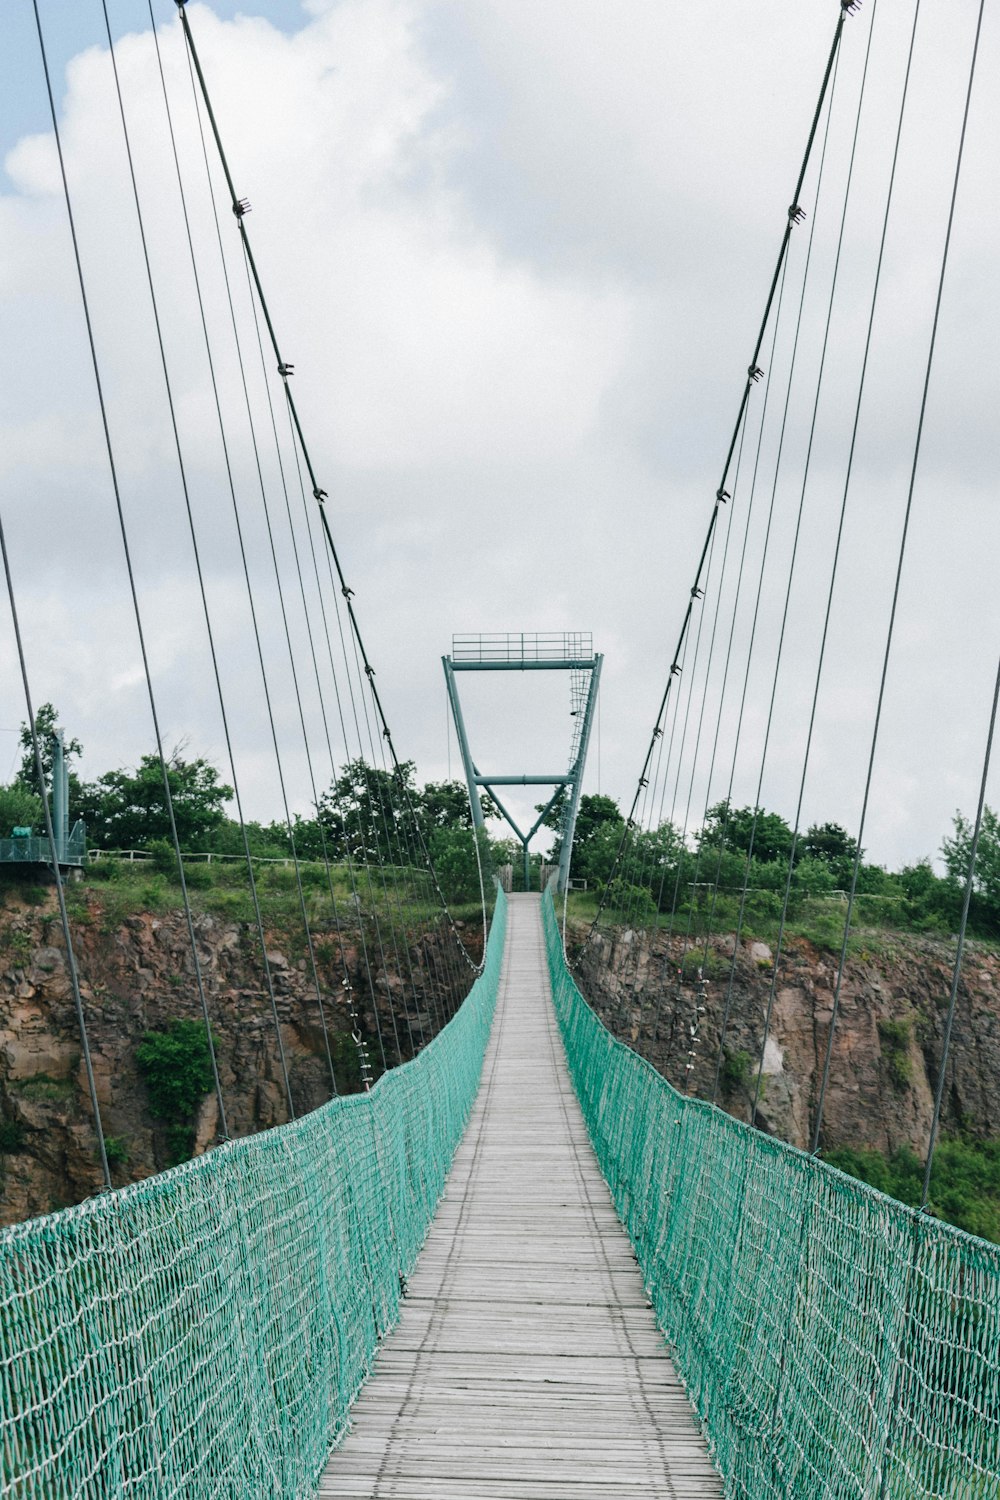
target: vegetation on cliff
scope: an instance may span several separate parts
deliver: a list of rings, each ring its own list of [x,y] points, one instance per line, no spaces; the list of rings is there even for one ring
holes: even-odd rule
[[[956,1138],[943,1138],[938,1145],[932,1169],[928,1209],[932,1214],[985,1239],[1000,1243],[1000,1141]],[[846,1173],[863,1180],[895,1199],[915,1207],[921,1204],[925,1163],[909,1145],[904,1145],[888,1155],[871,1149],[842,1148],[825,1153],[826,1160]]]
[[[583,796],[574,842],[572,874],[587,883],[587,896],[574,902],[578,915],[584,919],[604,896],[611,911],[621,910],[630,923],[688,925],[723,932],[735,924],[745,883],[744,931],[770,941],[780,918],[793,844],[793,830],[779,814],[751,807],[735,808],[722,801],[710,809],[703,827],[686,840],[669,821],[654,830],[632,831],[625,859],[614,869],[625,823],[617,804],[607,796]],[[857,926],[923,933],[948,934],[956,930],[971,847],[972,827],[961,813],[956,813],[951,834],[943,838],[940,854],[945,873],[938,875],[928,857],[894,871],[860,857],[857,877],[855,919]],[[791,930],[825,947],[840,947],[845,899],[853,880],[857,843],[840,825],[828,822],[811,826],[795,842],[790,893]],[[1000,939],[1000,818],[987,808],[978,850],[969,929],[980,938]]]

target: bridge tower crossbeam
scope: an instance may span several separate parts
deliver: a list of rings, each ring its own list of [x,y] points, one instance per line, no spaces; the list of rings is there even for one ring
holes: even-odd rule
[[[558,891],[567,890],[573,837],[579,806],[583,776],[604,656],[593,652],[590,632],[511,632],[453,636],[452,653],[442,658],[447,691],[468,790],[475,832],[486,829],[479,789],[486,789],[523,848],[525,890],[530,887],[530,842],[553,807],[562,799],[561,846],[558,874]],[[456,681],[457,672],[560,671],[570,672],[571,713],[576,722],[566,773],[483,774],[473,760]],[[554,786],[554,791],[528,831],[524,832],[496,793],[497,786]]]

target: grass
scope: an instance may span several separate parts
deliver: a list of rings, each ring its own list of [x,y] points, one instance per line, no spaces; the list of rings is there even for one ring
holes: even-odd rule
[[[805,940],[822,953],[839,955],[843,943],[847,904],[839,896],[799,896],[790,907],[784,929],[786,946],[788,939]],[[879,904],[860,902],[855,906],[847,947],[847,956],[863,961],[895,957],[892,938],[902,932],[934,937],[949,937],[944,930],[931,932],[889,920],[900,904],[880,899]],[[770,892],[751,892],[743,912],[742,941],[762,941],[774,948],[780,931],[780,901]],[[711,902],[701,901],[692,909],[685,903],[672,915],[665,911],[638,926],[668,932],[683,940],[691,918],[689,945],[703,944]],[[567,909],[568,921],[579,927],[590,926],[598,916],[599,898],[595,892],[570,892]],[[717,901],[712,922],[713,935],[728,935],[736,929],[740,903],[729,893],[721,893]],[[1000,944],[977,938],[975,946],[996,951]],[[605,909],[601,925],[612,925],[613,909]]]
[[[37,1101],[59,1102],[71,1098],[75,1092],[75,1084],[72,1078],[56,1079],[44,1073],[40,1073],[24,1080],[12,1080],[11,1087],[26,1098]]]
[[[294,867],[262,862],[255,864],[254,879],[264,925],[292,931],[300,924],[303,903],[311,924],[319,928],[338,919],[349,928],[357,926],[357,916],[400,923],[414,936],[434,923],[441,912],[427,876],[421,871],[384,870],[371,876],[358,870],[353,881],[346,866],[325,866],[317,862],[300,863],[301,895]],[[152,862],[131,862],[107,859],[85,868],[84,879],[66,886],[67,902],[75,922],[98,922],[104,931],[112,931],[137,912],[166,915],[183,906],[179,877],[155,868]],[[233,923],[255,924],[256,918],[253,896],[245,864],[241,861],[185,862],[185,876],[191,908]],[[479,902],[455,905],[450,910],[454,919],[474,924],[482,917]]]

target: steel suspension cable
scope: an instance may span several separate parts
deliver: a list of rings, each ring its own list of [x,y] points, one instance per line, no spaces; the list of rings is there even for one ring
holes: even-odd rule
[[[46,782],[21,629],[4,526],[0,515],[0,546],[27,716],[34,766],[42,803],[46,837],[54,880],[69,977],[98,1149],[98,1154],[105,1188],[111,1190],[112,1182],[82,994],[54,828],[52,812]],[[47,59],[44,72],[48,83]]]
[[[344,721],[340,700],[340,690],[332,652],[332,645],[309,515],[301,466],[293,435],[293,447],[299,491],[302,504],[303,522],[311,557],[322,626],[328,652],[331,677],[342,725]],[[311,654],[325,738],[331,771],[332,783],[336,784],[337,772],[325,700],[321,684],[318,658],[316,654],[311,625],[306,612]],[[371,982],[371,972],[367,957],[367,942],[358,902],[358,889],[353,861],[350,850],[345,841],[344,855],[352,894],[358,912],[360,940],[364,948],[366,967]],[[415,1055],[416,1047],[408,1010],[404,1009],[404,1016],[410,1043],[411,1056]],[[343,951],[343,940],[336,898],[333,896],[335,918],[340,942]],[[299,581],[305,610],[305,590],[296,546],[296,563],[299,570]],[[373,904],[372,913],[373,921],[378,928],[379,918],[377,906]],[[378,944],[381,950],[381,933],[379,928]],[[317,820],[321,816],[317,807]],[[291,528],[291,517],[289,513],[289,523]]]
[[[990,776],[990,764],[997,725],[997,706],[1000,702],[1000,661],[997,661],[997,674],[993,690],[993,706],[990,710],[990,728],[987,733],[987,747],[982,758],[982,776],[979,782],[979,801],[976,807],[976,820],[969,849],[969,868],[966,875],[966,888],[963,893],[963,910],[958,928],[958,941],[955,945],[955,961],[942,1041],[942,1054],[934,1097],[934,1108],[924,1170],[924,1188],[921,1195],[921,1214],[926,1213],[931,1194],[931,1172],[934,1166],[934,1153],[937,1147],[937,1133],[942,1122],[942,1105],[945,1100],[945,1080],[958,1000],[958,991],[966,948],[966,930],[969,925],[969,909],[976,880],[976,859],[987,797],[987,781]]]
[[[629,831],[653,754],[681,647],[689,627],[693,602],[699,587],[720,505],[728,496],[725,489],[746,407],[753,387],[763,373],[758,363],[775,297],[781,281],[792,230],[803,216],[799,201],[834,64],[839,50],[845,18],[859,7],[859,0],[841,0],[838,17],[791,204],[789,208],[756,342],[744,385],[703,547],[695,572],[694,582],[682,622],[679,636],[630,811],[608,880],[609,886],[623,854]],[[603,898],[590,931],[595,931],[603,909]]]
[[[817,1151],[821,1132],[823,1110],[828,1083],[834,1033],[839,1007],[861,860],[861,845],[866,822],[893,641],[931,378],[965,145],[981,35],[985,0],[980,0],[965,95],[960,136],[951,190],[945,238],[941,256],[929,345],[924,372],[918,419],[908,485],[870,749],[842,943],[840,952],[831,1019],[813,1139],[813,1152]],[[917,0],[906,78],[908,84],[919,10]],[[906,91],[898,125],[901,133]]]
[[[784,943],[806,784],[843,537],[849,489],[847,485],[843,492],[834,547],[800,779],[777,938],[773,958],[758,1071],[751,1114],[751,1125],[756,1123],[763,1081],[763,1064],[768,1040]],[[801,493],[803,499],[808,485],[820,402],[822,391],[849,204],[877,10],[875,0],[863,68],[832,276],[804,464]]]
[[[229,1137],[215,1047],[177,830],[172,796],[150,667],[144,625],[110,426],[74,215],[43,30],[37,0],[32,0],[60,171],[60,176],[84,318],[114,498],[155,741],[163,779],[165,801],[172,843],[176,854],[187,928],[203,1021],[221,1132],[224,1139]]]
[[[998,661],[976,814],[971,842],[948,1006],[942,1040],[942,1050],[937,1081],[923,1180],[920,1210],[926,1212],[929,1200],[932,1170],[938,1135],[946,1080],[946,1074],[960,982],[971,899],[975,881],[976,864],[985,807],[985,798],[1000,699],[1000,661]]]
[[[271,513],[266,487],[261,488],[262,508],[290,673],[306,764],[313,806],[318,809],[319,797],[302,694]],[[247,267],[247,282],[262,382],[275,450],[281,489],[289,512],[286,477],[269,383],[263,344],[251,278]],[[335,900],[324,829],[321,819],[318,824],[323,862],[331,897]],[[317,989],[320,985],[312,931],[306,930],[310,964],[316,975]],[[380,1051],[386,1067],[388,1063],[374,994],[373,1007]],[[390,1009],[397,1064],[402,1062],[402,1051],[394,1014]],[[329,1042],[324,1016],[323,1021],[324,1040],[329,1054]],[[284,382],[287,395],[287,377]]]
[[[282,1078],[290,1120],[295,1116],[287,1059],[283,1041],[256,877],[246,826],[239,778],[202,565],[200,548],[175,420],[174,431],[182,477],[182,488],[193,550],[197,577],[230,773],[264,975]],[[147,1],[172,154],[180,197],[182,213],[207,361],[229,490],[234,504],[236,500],[234,479],[206,313],[171,110],[151,0]]]
[[[246,542],[239,504],[233,487],[231,493],[232,509],[257,659],[260,670],[268,725],[274,756],[300,914],[308,950],[312,957],[311,977],[324,1034],[325,1022],[322,993],[315,956],[283,760],[277,729],[270,680],[265,660],[254,587],[251,579]],[[196,112],[215,231],[226,294],[226,300],[240,375],[241,387],[259,490],[264,495],[266,485],[230,277],[217,216],[206,147],[195,92]],[[365,1065],[362,1057],[361,1070],[364,1078]],[[332,1072],[332,1056],[328,1064]]]
[[[352,599],[353,591],[347,584],[326,510],[327,493],[319,484],[295,401],[288,382],[294,368],[282,355],[245,223],[250,204],[237,194],[186,11],[187,0],[175,0],[185,41],[194,67],[237,223],[247,269],[256,293],[256,299],[277,364],[277,371],[283,382],[299,448],[321,519],[325,542],[336,573],[353,637],[369,682],[374,709],[394,767],[401,774],[401,765],[388,721],[375,680],[375,672],[368,655]],[[447,913],[447,905],[422,831],[417,824],[419,842],[439,900]],[[449,923],[455,939],[461,946],[473,971],[478,973],[481,968],[468,954],[454,921],[448,912]]]
[[[771,737],[801,535],[806,489],[804,484],[800,491],[785,589],[754,801],[754,805],[746,855],[724,1010],[725,1021],[720,1036],[717,1074],[718,1078],[731,1008],[760,814],[762,789]],[[790,359],[772,484],[769,521],[773,512],[785,446],[789,408],[797,363],[815,231],[823,180],[833,100],[831,93],[831,109],[827,116],[827,123],[818,176],[812,228],[808,242],[794,336]]]

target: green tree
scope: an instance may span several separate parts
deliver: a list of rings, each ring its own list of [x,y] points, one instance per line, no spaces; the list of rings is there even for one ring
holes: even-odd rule
[[[987,806],[984,810],[973,878],[973,890],[975,898],[974,917],[993,931],[1000,923],[1000,822],[994,810]],[[959,892],[963,890],[967,879],[974,830],[972,823],[957,810],[953,822],[954,832],[952,838],[944,837],[941,850],[949,878]]]
[[[446,828],[472,828],[473,822],[467,786],[462,782],[461,781],[427,782],[420,791],[413,794],[414,808],[426,837],[432,830]],[[502,816],[494,801],[486,791],[479,792],[484,819],[494,820]]]
[[[214,1083],[209,1046],[204,1026],[196,1020],[173,1019],[166,1032],[146,1032],[136,1052],[136,1061],[146,1083],[151,1115],[166,1122],[168,1143],[172,1165],[190,1157],[193,1140],[193,1116],[202,1099],[212,1090]]]
[[[329,789],[319,800],[316,811],[325,831],[330,858],[380,861],[394,864],[407,857],[407,846],[415,831],[409,816],[409,804],[416,804],[415,766],[412,761],[402,762],[398,772],[389,772],[370,766],[360,757],[347,763]]]
[[[753,857],[762,863],[788,859],[792,843],[792,830],[783,818],[762,808],[745,807],[740,809],[734,808],[725,799],[710,808],[699,836],[700,844],[717,849],[720,844],[731,850],[747,854],[753,840]]]
[[[54,754],[53,740],[59,723],[59,715],[53,704],[48,702],[39,706],[35,712],[35,722],[46,792],[51,791]],[[34,749],[30,726],[27,722],[21,722],[19,734],[19,743],[21,750],[21,761],[12,784],[40,797],[43,789],[39,787],[35,763]],[[82,744],[74,737],[64,737],[64,753],[68,773],[71,822],[80,814],[74,810],[79,800],[80,782],[70,763],[73,758],[82,755]]]
[[[475,846],[476,838],[471,829],[453,825],[434,829],[429,838],[429,850],[444,897],[450,903],[469,902],[480,899],[479,867]],[[478,835],[485,882],[490,880],[491,852],[487,835],[483,832]]]
[[[15,779],[9,786],[0,787],[0,837],[9,837],[14,827],[27,827],[39,832],[43,829],[44,819],[42,799]]]
[[[616,802],[612,798],[599,794],[583,794],[580,799],[574,833],[570,872],[574,879],[585,879],[591,886],[602,884],[609,876],[620,843],[625,821]],[[547,814],[543,825],[558,831],[562,823],[563,803],[561,798]],[[557,836],[548,859],[555,863],[560,857],[562,842]],[[537,805],[536,811],[542,811],[542,805]]]
[[[834,878],[833,884],[841,889],[849,887],[852,878],[854,864],[858,851],[857,841],[838,823],[828,822],[810,826],[798,844],[802,856],[824,862],[829,868]]]
[[[152,841],[172,839],[160,758],[153,753],[143,756],[136,771],[124,769],[110,771],[80,789],[81,814],[87,823],[90,843],[102,848],[146,848]],[[218,770],[202,758],[186,762],[176,751],[166,765],[178,838],[182,850],[193,851],[208,847],[214,834],[226,820],[224,808],[234,792],[221,781]]]

